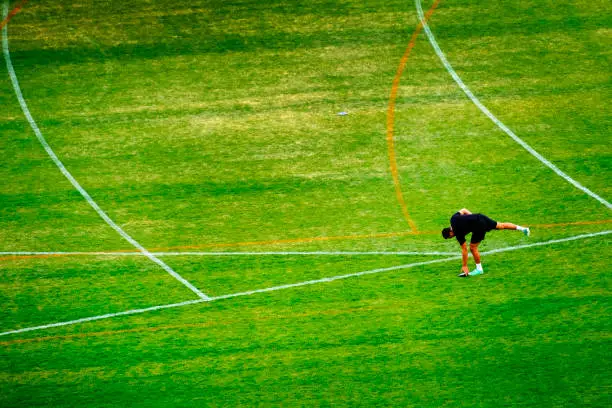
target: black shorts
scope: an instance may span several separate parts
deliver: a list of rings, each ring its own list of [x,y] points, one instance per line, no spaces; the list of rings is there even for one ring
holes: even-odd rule
[[[478,214],[478,223],[480,224],[478,229],[472,232],[470,243],[478,243],[484,240],[486,232],[496,229],[497,223],[496,221],[482,214]]]

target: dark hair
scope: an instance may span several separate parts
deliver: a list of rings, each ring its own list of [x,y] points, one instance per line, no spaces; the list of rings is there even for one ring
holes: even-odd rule
[[[444,238],[445,239],[449,239],[450,237],[450,233],[451,229],[449,227],[445,227],[447,228],[442,229],[442,235]]]

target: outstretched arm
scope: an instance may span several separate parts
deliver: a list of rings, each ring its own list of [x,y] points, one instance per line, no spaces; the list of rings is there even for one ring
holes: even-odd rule
[[[465,243],[461,244],[462,256],[462,271],[466,273],[469,273],[468,262],[468,251],[466,242]]]
[[[468,209],[464,208],[463,208],[458,212],[462,215],[468,215],[472,214]]]

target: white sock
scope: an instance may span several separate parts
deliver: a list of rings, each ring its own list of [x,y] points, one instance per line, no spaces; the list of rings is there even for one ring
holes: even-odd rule
[[[527,228],[517,225],[517,230],[523,232],[527,229]]]
[[[483,268],[481,263],[477,263],[476,265],[476,269],[479,271],[483,271]]]

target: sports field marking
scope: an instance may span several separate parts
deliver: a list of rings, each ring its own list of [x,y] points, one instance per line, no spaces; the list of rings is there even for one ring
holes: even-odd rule
[[[7,26],[6,23],[2,29],[2,37],[3,51],[7,67],[14,91],[22,110],[35,134],[42,146],[62,173],[81,194],[92,208],[98,213],[103,220],[145,256],[155,263],[201,298],[206,300],[209,297],[203,293],[163,262],[152,254],[129,235],[110,218],[98,205],[81,185],[77,181],[65,167],[48,144],[31,114],[24,98],[10,57]],[[5,0],[3,7],[3,15],[4,19],[8,19],[9,9],[8,0]]]
[[[277,245],[307,243],[325,241],[348,240],[353,240],[377,238],[385,238],[402,237],[416,235],[440,235],[440,230],[434,231],[410,231],[370,234],[356,235],[315,237],[258,241],[239,242],[229,243],[222,243],[200,244],[179,246],[151,248],[150,251],[167,251],[183,249],[223,248],[233,247]],[[600,220],[598,221],[583,221],[552,224],[530,224],[529,226],[548,228],[577,225],[595,225],[608,223],[612,222],[612,220]]]
[[[612,209],[612,204],[579,183],[558,168],[552,163],[541,155],[519,137],[486,108],[464,83],[453,68],[440,48],[434,36],[427,23],[427,17],[423,13],[420,0],[415,0],[417,12],[429,41],[446,69],[458,85],[473,103],[504,132],[531,154],[561,177],[574,186],[597,200],[609,209]]]
[[[207,244],[148,249],[154,256],[179,256],[184,255],[189,256],[252,255],[330,255],[413,255],[451,255],[455,253],[447,252],[435,252],[398,251],[394,252],[386,251],[363,251],[359,252],[351,251],[282,251],[236,252],[170,251],[174,249],[198,249],[205,248],[276,245],[287,243],[297,243],[319,241],[375,238],[398,237],[414,235],[438,235],[440,231],[421,231],[417,233],[413,231],[405,232],[347,236],[303,238],[285,240]],[[129,256],[142,255],[142,253],[131,250],[111,250],[109,251],[93,251],[89,252],[79,251],[10,251],[0,252],[0,261],[5,260],[68,256],[121,256],[125,254]],[[544,224],[529,224],[529,227],[550,228],[585,225],[599,225],[612,223],[612,220],[599,220],[595,221],[584,221]]]
[[[126,311],[117,313],[113,313],[67,321],[13,330],[0,333],[0,336],[10,335],[56,327],[67,326],[87,322],[129,315],[137,314],[164,309],[173,308],[231,298],[281,290],[350,278],[381,273],[390,271],[399,270],[456,260],[461,259],[461,255],[444,258],[408,264],[353,273],[295,283],[276,286],[248,291],[189,301]],[[489,255],[529,248],[567,242],[595,237],[602,236],[612,233],[612,229],[600,232],[580,235],[565,238],[530,244],[526,244],[510,247],[481,252],[481,255]]]
[[[238,247],[248,246],[271,245],[306,243],[326,241],[345,240],[351,240],[377,238],[400,237],[413,235],[436,234],[440,232],[434,231],[421,232],[407,231],[401,232],[383,233],[358,235],[336,236],[329,236],[302,238],[283,239],[262,241],[253,241],[229,243],[217,243],[193,245],[175,246],[167,248],[152,248],[153,251],[166,251],[174,249],[190,249],[213,248]]]
[[[393,81],[389,99],[387,115],[387,132],[386,136],[388,149],[388,154],[390,162],[390,168],[394,184],[397,199],[400,205],[403,214],[411,229],[416,232],[417,227],[410,215],[403,197],[395,150],[394,135],[395,107],[400,81],[407,62],[412,50],[416,44],[416,40],[423,27],[423,22],[420,21],[414,31],[405,52],[402,57]],[[441,0],[436,0],[425,16],[425,21],[429,18]]]
[[[375,256],[440,256],[455,255],[457,252],[447,252],[427,251],[425,252],[413,251],[314,251],[263,251],[259,252],[150,252],[157,257],[176,256],[216,257],[239,256]],[[89,252],[46,252],[0,252],[0,260],[7,259],[16,259],[36,257],[88,256],[145,256],[140,252],[114,252],[110,251],[106,252],[95,251]]]
[[[600,225],[605,224],[612,223],[612,220],[599,220],[597,221],[588,221],[566,222],[561,223],[539,224],[531,224],[532,226],[542,228],[552,228],[569,226],[586,225]]]
[[[21,10],[28,0],[23,0],[9,12],[7,13],[3,13],[3,19],[0,23],[0,29],[7,25],[11,18],[21,11]],[[7,6],[8,8],[8,3]]]

